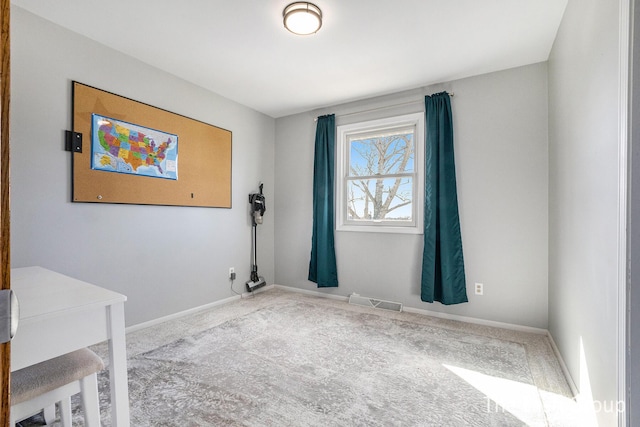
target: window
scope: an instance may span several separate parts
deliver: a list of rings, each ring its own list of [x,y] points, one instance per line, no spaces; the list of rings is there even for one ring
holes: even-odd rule
[[[338,169],[336,215],[338,231],[392,232],[422,234],[422,216],[424,152],[424,123],[423,112],[384,119],[340,126],[337,129],[338,144],[337,153],[337,165]]]

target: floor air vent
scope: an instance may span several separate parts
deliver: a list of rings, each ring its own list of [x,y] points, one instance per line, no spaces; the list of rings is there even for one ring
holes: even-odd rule
[[[360,296],[360,295],[354,293],[349,296],[349,302],[350,304],[383,309],[400,312],[402,311],[402,303],[382,300]]]

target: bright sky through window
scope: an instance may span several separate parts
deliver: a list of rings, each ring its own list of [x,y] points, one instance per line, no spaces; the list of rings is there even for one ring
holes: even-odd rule
[[[339,167],[337,208],[338,230],[413,233],[420,233],[422,220],[421,209],[422,174],[423,128],[423,114],[412,114],[367,122],[338,126],[338,163]]]
[[[364,137],[351,137],[349,143],[349,178],[347,178],[348,220],[377,220],[412,221],[412,213],[414,157],[414,129],[398,129],[382,135],[368,135]]]

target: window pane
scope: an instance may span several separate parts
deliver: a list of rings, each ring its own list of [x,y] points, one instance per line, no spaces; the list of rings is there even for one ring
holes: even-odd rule
[[[399,132],[383,135],[361,135],[349,137],[349,150],[350,176],[365,176],[394,174],[406,172],[410,173],[414,172],[414,134],[412,130],[403,129]]]
[[[400,178],[360,179],[348,179],[347,184],[347,221],[391,220],[396,221],[412,221],[413,180],[410,176]]]

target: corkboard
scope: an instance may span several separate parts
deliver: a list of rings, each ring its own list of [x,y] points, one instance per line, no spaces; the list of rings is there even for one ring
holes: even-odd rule
[[[230,131],[88,86],[77,82],[73,82],[73,131],[82,134],[82,152],[73,152],[73,180],[72,201],[77,202],[114,203],[231,208],[231,173],[232,135]],[[91,169],[91,136],[92,114],[100,115],[178,136],[178,179],[174,180],[104,171]]]

